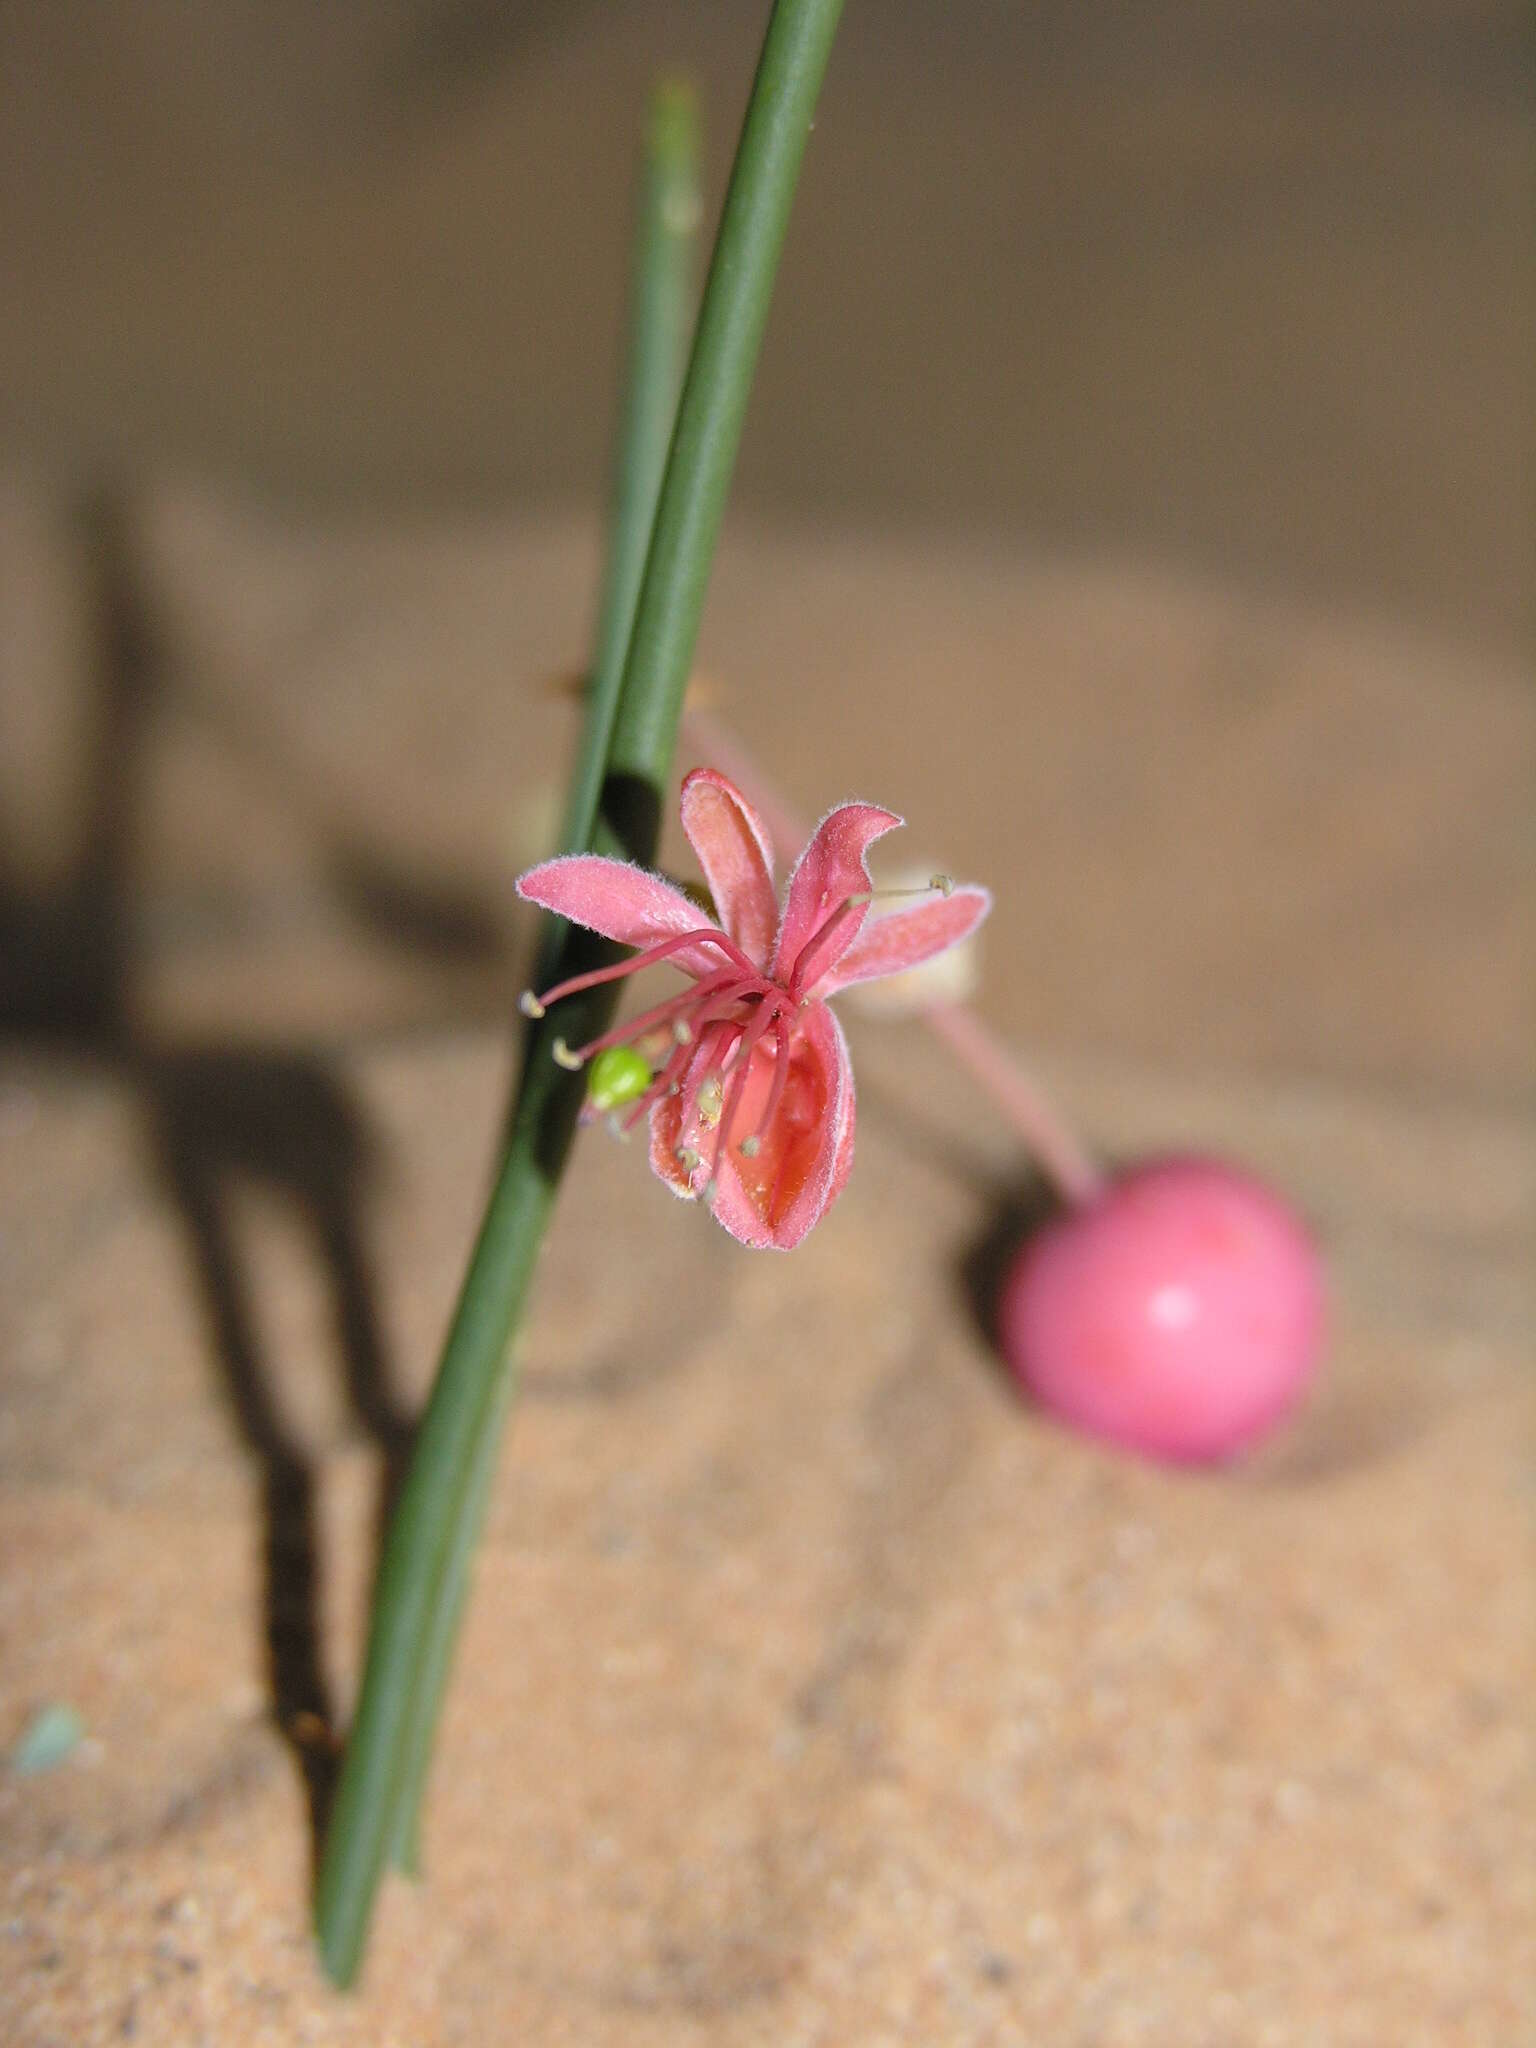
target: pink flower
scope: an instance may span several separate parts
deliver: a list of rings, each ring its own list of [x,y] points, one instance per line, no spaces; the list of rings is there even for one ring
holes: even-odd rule
[[[557,1039],[555,1057],[574,1067],[613,1045],[634,1045],[660,1059],[659,1070],[633,1103],[625,1128],[649,1111],[651,1167],[681,1198],[706,1198],[723,1227],[747,1246],[789,1249],[821,1218],[846,1181],[852,1158],[855,1122],[853,1075],[844,1036],[825,999],[850,985],[906,970],[969,937],[991,908],[987,890],[936,883],[932,900],[865,922],[873,893],[865,856],[871,843],[903,822],[890,811],[859,803],[841,805],[824,818],[795,865],[780,912],[767,833],[755,810],[723,775],[701,767],[685,778],[681,794],[681,820],[713,896],[720,922],[710,925],[680,888],[633,865],[593,855],[566,856],[533,868],[516,883],[521,897],[639,951],[615,967],[576,977],[524,1003],[532,1015],[576,991],[665,960],[691,977],[687,990],[571,1053]]]

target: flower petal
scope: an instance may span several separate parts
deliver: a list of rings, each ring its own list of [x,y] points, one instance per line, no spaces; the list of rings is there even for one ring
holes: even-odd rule
[[[545,862],[520,876],[515,884],[520,897],[618,942],[642,949],[680,934],[708,928],[708,916],[673,884],[632,864],[595,855],[571,855]],[[673,953],[668,962],[696,977],[712,973],[727,964],[727,955],[716,946],[701,943]]]
[[[759,965],[766,964],[778,917],[770,841],[759,815],[729,780],[714,769],[697,768],[683,780],[680,803],[682,825],[703,870],[726,933]]]
[[[823,998],[851,985],[906,971],[942,953],[972,935],[993,907],[990,891],[977,886],[964,886],[911,908],[869,920],[842,955],[835,968],[817,981],[817,994]]]
[[[752,1248],[793,1249],[824,1214],[846,1181],[854,1153],[855,1103],[852,1067],[838,1021],[823,1004],[812,1002],[799,1014],[790,1077],[772,1125],[760,1134],[760,1151],[748,1158],[739,1142],[752,1131],[755,1111],[763,1106],[771,1083],[774,1055],[760,1046],[735,1128],[738,1134],[718,1164],[713,1212],[723,1228]],[[700,1187],[710,1170],[707,1162],[694,1183]],[[694,1145],[710,1157],[705,1145],[695,1138]]]
[[[834,809],[820,824],[800,857],[791,876],[772,966],[775,978],[787,984],[798,956],[818,931],[849,901],[872,887],[865,855],[870,844],[904,822],[898,815],[874,806],[853,802]],[[840,943],[834,945],[819,964],[818,980],[833,966],[857,934],[864,917],[862,909],[849,917]]]

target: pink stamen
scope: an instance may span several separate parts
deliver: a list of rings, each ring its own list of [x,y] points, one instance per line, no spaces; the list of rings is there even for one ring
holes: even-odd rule
[[[699,1050],[711,1028],[729,1017],[739,1002],[755,993],[753,989],[743,990],[740,978],[720,976],[692,991],[684,1001],[693,1001],[692,1036],[677,1046],[650,1087],[637,1099],[621,1127],[626,1133],[633,1129],[643,1115],[663,1097],[699,1057]],[[713,1070],[706,1062],[700,1080],[701,1087]],[[703,1001],[699,1000],[700,989],[705,991]]]
[[[558,984],[537,998],[539,1005],[545,1009],[573,994],[627,976],[653,964],[657,964],[686,947],[708,943],[717,946],[737,967],[745,978],[758,979],[760,971],[745,953],[715,927],[701,927],[657,943],[612,966],[591,971]]]
[[[718,1177],[720,1162],[729,1147],[730,1132],[738,1112],[749,1077],[753,1055],[774,1018],[779,1014],[777,1006],[760,1003],[757,1013],[743,1031],[731,1056],[733,1072],[729,1090],[723,1101],[711,1176]]]
[[[804,992],[832,966],[843,948],[834,949],[836,942],[848,924],[867,910],[871,894],[866,893],[847,898],[811,935],[795,960],[788,986],[788,994],[797,1002]]]
[[[680,1083],[689,1061],[693,1055],[693,1048],[689,1043],[678,1044],[649,1088],[639,1096],[619,1127],[626,1135],[633,1131],[645,1115]]]
[[[740,978],[733,969],[725,969],[612,1029],[573,1051],[572,1056],[583,1061],[614,1045],[628,1043],[696,1008],[727,988],[740,988]]]
[[[758,1138],[770,1127],[782,1101],[789,1077],[793,1031],[792,1019],[781,1009],[775,1012],[777,1021],[774,1075],[763,1111],[749,1137]]]
[[[750,999],[757,991],[750,989],[742,990],[740,983],[734,983],[712,1000],[700,1006],[693,1021],[696,1036],[701,1042],[709,1028],[717,1024],[735,1020],[732,1015],[740,1002]]]

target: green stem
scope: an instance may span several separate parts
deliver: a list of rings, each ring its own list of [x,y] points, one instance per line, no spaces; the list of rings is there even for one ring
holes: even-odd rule
[[[495,1433],[515,1390],[509,1342],[518,1323],[575,1125],[582,1087],[552,1061],[553,1032],[547,1020],[531,1030],[509,1136],[381,1563],[363,1685],[327,1834],[317,1887],[316,1928],[322,1961],[333,1983],[348,1986],[359,1968],[379,1879],[437,1709],[421,1688],[440,1684],[449,1653],[432,1649],[440,1625],[450,1635],[477,1510],[483,1502],[487,1432]],[[842,0],[776,0],[731,180],[643,577],[600,798],[601,826],[592,836],[644,862],[651,860],[712,555],[795,183]],[[578,1042],[599,1028],[613,996],[605,987],[562,1004],[561,1031]],[[562,965],[574,973],[596,950],[584,933],[572,932],[562,949]]]
[[[583,739],[568,796],[562,840],[563,851],[576,853],[592,846],[613,728],[688,349],[693,296],[693,256],[700,216],[698,115],[691,85],[668,80],[654,93],[648,125],[632,297],[630,338],[604,582]]]
[[[561,845],[567,854],[586,850],[592,844],[610,737],[687,351],[694,249],[700,212],[698,115],[694,90],[684,81],[666,81],[652,95],[643,153],[625,389],[603,588],[581,745],[572,775]],[[420,1874],[420,1813],[438,1716],[467,1589],[470,1566],[496,1469],[500,1421],[483,1432],[468,1489],[469,1506],[457,1524],[444,1587],[415,1686],[406,1762],[397,1808],[392,1854],[397,1865],[412,1877]],[[533,982],[542,988],[560,977],[568,926],[553,917],[546,919]]]
[[[409,1718],[402,1742],[402,1759],[391,1843],[391,1861],[412,1879],[421,1877],[420,1814],[432,1757],[433,1741],[469,1585],[469,1566],[483,1527],[496,1469],[501,1431],[501,1413],[493,1413],[474,1449],[474,1465],[466,1481],[464,1512],[457,1518],[444,1572],[444,1587],[435,1612],[430,1617],[430,1632],[412,1693]],[[502,1374],[503,1408],[508,1407],[515,1384],[515,1370]]]
[[[657,514],[609,757],[607,807],[624,817],[630,777],[642,783],[663,763],[663,781],[670,765],[713,555],[797,177],[843,0],[775,0],[728,188]]]

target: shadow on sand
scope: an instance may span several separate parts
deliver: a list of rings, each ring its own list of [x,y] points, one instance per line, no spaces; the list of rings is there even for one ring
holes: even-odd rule
[[[87,793],[76,854],[63,880],[41,894],[0,869],[0,1041],[81,1055],[114,1069],[134,1092],[164,1184],[184,1227],[216,1359],[234,1417],[262,1476],[264,1584],[262,1626],[272,1714],[306,1782],[314,1845],[321,1839],[338,1762],[338,1735],[320,1648],[316,1467],[281,1412],[271,1360],[264,1359],[233,1200],[237,1188],[259,1185],[295,1213],[328,1290],[341,1374],[352,1415],[384,1455],[380,1534],[405,1468],[412,1422],[392,1391],[362,1222],[378,1147],[363,1108],[324,1054],[285,1047],[153,1044],[134,1028],[129,865],[147,723],[167,668],[144,603],[126,500],[106,493],[79,507],[75,522],[94,613],[93,713]],[[388,861],[349,841],[335,850],[342,897],[365,923],[402,949],[437,957],[490,957],[501,950],[500,928],[480,903],[403,883]]]

